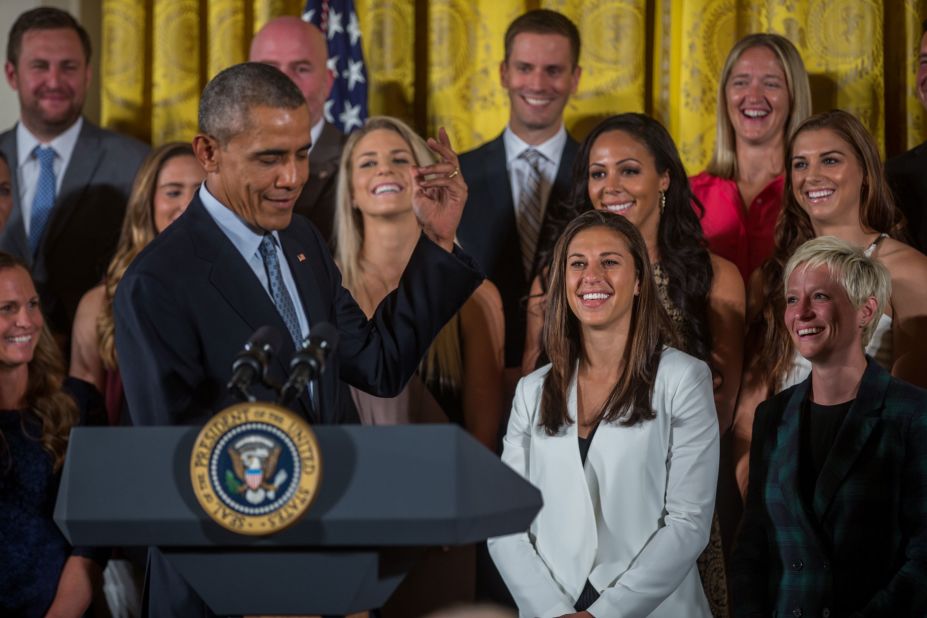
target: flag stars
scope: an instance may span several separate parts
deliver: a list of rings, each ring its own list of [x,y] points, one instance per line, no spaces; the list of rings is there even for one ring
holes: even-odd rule
[[[328,39],[330,40],[334,38],[337,33],[344,33],[344,28],[341,22],[342,22],[343,13],[337,13],[334,9],[330,9],[327,29]]]
[[[308,23],[312,23],[315,13],[315,9],[309,9],[304,12],[301,17],[303,21]]]
[[[350,39],[350,43],[352,47],[356,45],[361,36],[359,24],[357,16],[355,12],[350,13],[349,23],[347,29]]]
[[[360,118],[361,105],[352,105],[349,101],[345,101],[345,107],[343,112],[339,115],[339,119],[343,127],[345,133],[350,132],[354,126],[360,128],[362,125]]]
[[[365,83],[366,81],[363,73],[364,69],[364,64],[362,60],[355,61],[350,59],[348,62],[348,69],[343,73],[343,77],[348,80],[348,90],[352,92],[357,83]]]

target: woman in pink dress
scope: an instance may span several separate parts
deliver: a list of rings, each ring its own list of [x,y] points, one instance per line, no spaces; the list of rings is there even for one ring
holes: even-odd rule
[[[735,264],[746,282],[752,272],[770,256],[773,246],[773,230],[781,206],[784,181],[786,140],[791,131],[811,113],[811,97],[808,77],[800,55],[792,43],[781,35],[757,32],[741,39],[728,54],[719,83],[716,142],[713,156],[706,170],[690,179],[692,192],[705,208],[700,222],[711,251]]]

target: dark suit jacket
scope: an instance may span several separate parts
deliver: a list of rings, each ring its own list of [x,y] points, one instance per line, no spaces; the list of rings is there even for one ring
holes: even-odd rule
[[[927,252],[927,141],[912,149],[887,161],[884,167],[897,204],[908,220],[908,233],[913,246],[922,252]]]
[[[810,378],[759,405],[754,423],[747,505],[729,571],[735,616],[927,616],[927,391],[894,378],[870,358],[858,391],[819,476],[812,506],[800,499],[799,476],[799,414],[809,392]]]
[[[507,169],[504,142],[501,134],[498,138],[460,156],[460,167],[469,188],[469,196],[458,231],[458,237],[463,248],[473,256],[499,290],[502,297],[505,321],[505,367],[520,367],[524,350],[526,317],[526,298],[530,288],[531,278],[526,279],[523,267],[510,181]],[[542,230],[557,216],[558,207],[569,195],[572,167],[579,144],[568,135],[556,177],[547,203]],[[543,250],[544,238],[542,233],[538,250]]]
[[[64,174],[54,207],[35,258],[30,253],[19,198],[16,128],[9,130],[0,135],[0,148],[10,163],[14,204],[9,220],[0,235],[0,250],[16,255],[29,264],[42,301],[45,318],[53,332],[66,335],[70,333],[77,306],[84,293],[100,282],[116,248],[127,202],[136,173],[148,151],[148,147],[137,140],[101,129],[84,119],[73,153]]]
[[[314,144],[309,156],[310,168],[309,178],[296,203],[294,212],[306,217],[316,226],[328,243],[330,247],[334,246],[333,228],[338,171],[342,149],[346,137],[332,125],[325,123],[317,143]]]
[[[134,425],[200,424],[235,400],[225,389],[235,355],[255,329],[267,324],[286,334],[286,328],[273,303],[247,263],[210,216],[197,196],[184,214],[150,244],[130,266],[118,289],[115,301],[117,351],[130,412]],[[423,237],[417,245],[397,291],[387,297],[369,323],[349,293],[342,287],[339,273],[321,236],[303,217],[295,216],[290,226],[278,234],[310,325],[329,322],[338,327],[340,338],[337,356],[329,359],[320,386],[321,416],[308,416],[313,423],[356,422],[356,418],[344,418],[338,379],[382,397],[396,395],[412,374],[435,335],[483,280],[464,254],[452,256]],[[149,610],[152,616],[204,615],[206,609],[197,597],[155,550],[150,557]],[[294,349],[290,338],[282,336],[282,347],[272,362],[271,375],[280,381]],[[292,407],[308,415],[308,397],[304,394]],[[265,390],[253,389],[258,399],[273,400],[273,395]]]

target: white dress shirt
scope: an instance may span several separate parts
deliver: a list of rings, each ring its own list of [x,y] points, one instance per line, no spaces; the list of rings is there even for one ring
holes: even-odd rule
[[[240,253],[258,279],[272,301],[267,274],[259,249],[264,234],[255,231],[233,212],[210,194],[204,181],[199,190],[199,196],[207,212]],[[285,286],[292,300],[297,316],[302,337],[307,337],[309,332],[308,321],[300,299],[300,295],[286,258],[283,252],[278,233],[274,230],[273,234],[277,256]]]
[[[556,178],[567,137],[565,129],[562,124],[559,131],[547,141],[535,146],[529,145],[520,138],[507,126],[503,133],[503,143],[506,155],[507,168],[511,186],[513,202],[516,214],[519,208],[522,187],[526,185],[526,178],[529,173],[530,164],[520,156],[525,150],[533,148],[544,155],[539,164],[540,177],[540,186],[541,222],[546,211],[547,202]]]
[[[542,387],[549,365],[523,378],[518,384],[501,459],[541,490],[544,505],[527,532],[489,539],[489,551],[523,616],[546,618],[571,613],[587,579],[601,595],[588,609],[595,617],[711,618],[695,561],[708,543],[716,490],[719,450],[719,432],[713,397],[711,372],[705,363],[672,348],[663,349],[651,400],[656,417],[628,427],[615,423],[601,423],[592,440],[585,465],[581,464],[576,421],[577,401],[575,372],[568,391],[568,414],[575,421],[551,437],[538,425]]]
[[[17,151],[17,160],[18,166],[16,171],[19,197],[19,203],[22,214],[26,238],[29,237],[31,222],[31,210],[37,188],[40,171],[40,164],[33,152],[37,146],[52,147],[56,154],[53,164],[56,180],[56,197],[60,194],[63,179],[78,139],[84,118],[80,117],[73,125],[48,143],[42,143],[28,130],[22,122],[18,123],[16,129]]]

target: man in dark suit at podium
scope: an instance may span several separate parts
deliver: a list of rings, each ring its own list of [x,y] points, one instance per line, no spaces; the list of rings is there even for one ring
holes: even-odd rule
[[[294,212],[306,217],[317,227],[329,244],[333,246],[333,227],[338,168],[345,136],[334,126],[325,120],[324,108],[332,87],[334,77],[328,66],[328,55],[325,35],[314,25],[291,15],[270,20],[253,38],[248,60],[268,64],[284,72],[298,87],[306,99],[310,113],[312,144],[309,151],[310,175],[295,205]]]
[[[200,424],[235,400],[226,389],[235,355],[256,328],[270,324],[285,336],[270,369],[280,379],[297,343],[316,325],[327,321],[339,329],[338,355],[328,360],[313,406],[306,392],[292,406],[317,424],[351,421],[340,413],[338,379],[380,396],[395,396],[410,377],[435,335],[483,279],[469,258],[452,245],[467,192],[444,134],[429,143],[444,161],[415,171],[414,204],[424,231],[396,291],[385,299],[370,322],[340,283],[340,275],[319,232],[302,217],[293,217],[293,206],[309,173],[310,115],[303,95],[282,72],[261,63],[244,63],[221,72],[203,89],[199,117],[200,133],[193,142],[195,154],[208,175],[187,211],[137,257],[121,282],[115,300],[117,350],[132,421],[137,425]],[[150,616],[209,616],[209,610],[157,550],[150,551],[146,600]],[[254,388],[257,399],[274,399],[269,389]]]
[[[910,150],[887,161],[885,168],[888,179],[898,206],[906,216],[908,223],[908,232],[914,247],[927,254],[927,141]],[[922,35],[918,60],[917,82],[917,95],[922,105],[927,109],[927,19],[922,24]]]
[[[568,196],[572,164],[579,145],[565,131],[562,111],[577,88],[581,71],[579,64],[580,40],[578,29],[568,18],[553,10],[531,10],[513,21],[505,34],[505,57],[500,66],[501,83],[508,93],[510,104],[509,124],[498,138],[460,156],[461,168],[470,190],[469,205],[462,218],[458,234],[462,247],[475,258],[502,294],[505,319],[505,361],[508,391],[513,392],[524,349],[525,331],[525,300],[534,274],[539,235],[556,206]]]

